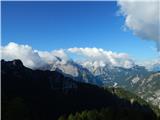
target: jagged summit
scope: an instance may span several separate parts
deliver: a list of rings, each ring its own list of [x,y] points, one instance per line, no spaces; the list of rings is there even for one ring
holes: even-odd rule
[[[12,61],[5,61],[3,58],[1,61],[2,64],[5,63],[11,64],[17,66],[23,66],[23,64],[21,60],[20,59],[16,59]]]
[[[24,66],[21,60],[20,59],[16,59],[12,61],[5,61],[3,58],[1,61],[1,64],[4,64],[8,66],[13,67],[13,66],[20,69],[24,67]]]

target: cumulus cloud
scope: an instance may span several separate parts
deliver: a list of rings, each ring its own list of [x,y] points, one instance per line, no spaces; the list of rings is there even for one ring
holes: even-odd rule
[[[4,46],[1,47],[1,58],[7,60],[19,59],[22,60],[23,64],[28,67],[30,68],[34,68],[34,69],[42,67],[47,64],[51,62],[52,62],[56,61],[57,57],[59,57],[66,60],[67,59],[67,55],[65,53],[62,49],[60,50],[55,50],[51,52],[43,51],[34,50],[31,46],[27,45],[20,45],[13,42],[10,42],[8,45]]]
[[[128,54],[124,53],[117,53],[110,51],[106,51],[100,48],[69,48],[68,51],[75,54],[83,56],[86,58],[85,62],[82,64],[86,66],[89,65],[93,65],[94,67],[101,66],[105,66],[106,64],[110,64],[110,65],[122,67],[129,68],[133,66],[134,64],[133,60],[130,58],[129,58]]]
[[[160,1],[158,0],[147,0],[143,1],[135,0],[118,0],[118,4],[120,7],[120,12],[124,17],[125,15],[125,25],[128,29],[132,30],[134,34],[143,39],[147,40],[151,40],[156,42],[157,44],[157,48],[159,52],[160,50],[160,10],[159,12],[160,6]]]
[[[21,59],[23,62],[25,66],[32,68],[34,68],[38,66],[42,66],[44,63],[44,62],[40,57],[37,52],[36,52],[32,49],[33,48],[27,45],[19,45],[15,43],[11,42],[9,44],[3,47],[1,47],[1,54],[2,59],[9,60],[17,59]]]
[[[65,65],[70,58],[70,54],[73,54],[78,55],[76,59],[81,58],[82,56],[85,58],[83,62],[82,60],[84,66],[91,65],[96,67],[100,66],[104,66],[107,64],[109,64],[115,66],[126,67],[124,68],[132,67],[134,64],[133,60],[125,53],[117,53],[110,51],[106,51],[100,48],[70,48],[65,50],[63,49],[55,50],[48,52],[49,51],[44,51],[34,50],[31,46],[27,45],[15,44],[17,43],[10,42],[8,45],[4,46],[1,47],[1,55],[2,59],[9,60],[17,59],[21,59],[25,66],[36,69],[40,68],[46,65],[52,64],[57,65]]]
[[[67,61],[68,59],[68,57],[66,53],[65,54],[65,50],[61,49],[59,50],[54,50],[50,52],[46,51],[39,51],[37,50],[38,53],[42,60],[43,59],[46,63],[50,63],[57,62],[57,60],[58,58],[62,60],[59,61],[63,62],[61,61]]]

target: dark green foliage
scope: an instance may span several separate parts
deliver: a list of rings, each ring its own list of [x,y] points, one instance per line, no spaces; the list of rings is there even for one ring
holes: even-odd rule
[[[69,115],[67,120],[153,120],[155,119],[151,118],[144,113],[140,111],[136,110],[129,109],[125,109],[121,108],[122,109],[115,109],[117,110],[110,108],[103,108],[100,110],[93,110],[85,111],[85,115],[84,112],[84,111],[80,113],[76,113],[75,115],[71,114]]]
[[[74,114],[71,114],[69,115],[67,120],[75,120],[75,116],[72,115]]]
[[[82,115],[82,117],[77,111],[75,115],[75,120],[85,120],[86,117]],[[87,114],[86,113],[86,115],[87,115]]]
[[[101,109],[101,111],[99,113],[102,120],[106,120],[104,119],[110,120],[114,119],[115,116],[113,116],[117,114],[114,114],[114,110],[110,108],[106,108],[104,109],[105,108]]]
[[[87,116],[88,120],[98,120],[99,119],[99,115],[97,111],[95,110],[91,110],[93,111],[88,111],[88,112]]]
[[[88,114],[87,116],[88,112],[87,111],[83,111],[81,114],[77,113],[75,114],[77,115],[75,115],[78,120],[79,116],[81,120],[87,120],[87,118]]]
[[[65,120],[67,119],[63,116],[61,116],[57,119],[60,120]]]

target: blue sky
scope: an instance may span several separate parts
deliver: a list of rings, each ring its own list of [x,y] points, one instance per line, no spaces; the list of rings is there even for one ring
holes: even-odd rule
[[[134,58],[139,60],[148,59],[153,59],[158,55],[154,49],[155,45],[152,41],[139,40],[141,39],[137,37],[130,31],[123,31],[124,20],[126,20],[121,16],[117,16],[118,7],[116,2],[2,2],[2,46],[7,45],[10,41],[20,44],[27,44],[33,47],[34,49],[50,51],[55,49],[77,47],[93,47],[102,48],[105,50],[110,50],[116,52],[123,52],[127,53]]]

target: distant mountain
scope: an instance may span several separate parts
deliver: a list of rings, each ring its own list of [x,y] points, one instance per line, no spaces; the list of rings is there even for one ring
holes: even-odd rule
[[[109,65],[107,65],[103,67],[99,67],[92,69],[89,68],[96,78],[101,79],[104,87],[106,86],[110,87],[111,86],[118,86],[135,93],[136,94],[155,105],[160,107],[160,72],[158,72],[148,71],[145,67],[136,65],[131,68],[114,67]]]
[[[55,58],[57,58],[56,62],[55,62],[48,64],[45,66],[39,69],[43,70],[47,70],[56,71],[60,72],[66,76],[71,77],[76,80],[80,81],[81,82],[90,83],[98,85],[102,85],[102,81],[99,79],[95,78],[95,77],[88,69],[77,63],[71,60],[65,60],[65,61],[58,57]]]
[[[155,105],[157,105],[160,109],[160,72],[157,72],[153,73],[148,76],[142,80],[140,81],[139,86],[137,86],[136,90],[135,88],[135,93],[136,93],[144,99]]]
[[[71,77],[76,80],[82,82],[94,84],[96,85],[105,87],[106,86],[110,87],[115,86],[119,86],[124,88],[125,89],[135,93],[146,100],[149,101],[155,105],[160,107],[160,97],[159,99],[160,86],[157,86],[156,89],[154,84],[159,85],[160,80],[160,76],[158,75],[155,81],[154,78],[154,74],[159,73],[160,73],[160,72],[157,72],[159,68],[159,64],[153,65],[152,70],[151,69],[149,70],[142,66],[134,65],[130,68],[117,67],[109,64],[106,64],[102,66],[94,66],[93,64],[85,65],[82,61],[81,63],[75,62],[71,60],[64,60],[60,58],[58,58],[58,56],[56,61],[46,65],[43,67],[38,69],[45,70],[57,71],[60,72],[66,76]],[[147,80],[148,78],[150,82],[149,87],[148,86],[146,90],[146,84],[148,84]],[[153,80],[151,80],[149,79],[153,79]]]
[[[91,72],[96,76],[94,77],[101,79],[103,81],[103,85],[106,86],[106,85],[108,86],[112,86],[116,84],[116,85],[121,86],[125,88],[132,88],[133,86],[133,84],[137,84],[139,79],[139,78],[143,78],[149,74],[149,72],[143,67],[139,66],[135,66],[131,68],[126,69],[128,68],[116,67],[107,65],[103,67],[98,67]]]
[[[140,119],[137,120],[156,120],[156,116],[147,104],[143,105],[137,102],[131,102],[127,99],[118,97],[115,93],[114,89],[110,92],[94,85],[78,82],[71,78],[65,76],[59,72],[55,71],[51,71],[33,70],[23,66],[23,64],[20,60],[8,61],[1,60],[1,73],[2,77],[1,82],[2,100],[2,119],[5,120],[55,120],[61,115],[78,112],[85,110],[91,110],[95,109],[108,108],[112,110],[113,116],[117,115],[121,115],[121,117],[129,120],[135,117]],[[125,116],[128,112],[129,116]],[[115,119],[119,120],[120,118]],[[124,114],[120,114],[123,112]]]
[[[105,87],[106,86],[110,87],[113,86],[118,86],[122,87],[127,90],[131,91],[135,93],[146,100],[149,101],[155,105],[160,107],[160,99],[159,95],[160,91],[160,86],[156,86],[159,85],[160,79],[159,72],[150,71],[146,69],[146,68],[142,66],[134,65],[133,67],[129,68],[116,67],[108,64],[102,67],[103,66],[96,66],[96,67],[91,65],[89,66],[84,66],[83,63],[77,63],[71,60],[64,62],[60,59],[59,62],[54,63],[50,69],[50,70],[55,71],[53,70],[59,71],[65,75],[66,76],[72,77],[79,81],[87,83],[90,83]],[[155,79],[155,74],[157,74]],[[149,85],[148,82],[148,81],[150,81]],[[151,87],[147,87],[147,85],[149,86]],[[158,69],[158,64],[157,67]]]

